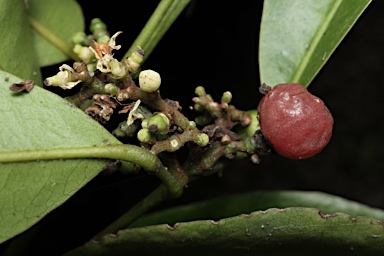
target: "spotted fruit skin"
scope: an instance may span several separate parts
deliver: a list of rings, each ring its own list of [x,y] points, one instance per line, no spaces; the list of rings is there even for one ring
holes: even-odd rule
[[[270,142],[277,153],[284,157],[294,159],[305,159],[313,156],[319,153],[329,142],[331,138],[334,121],[332,115],[321,99],[311,94],[304,86],[294,83],[289,83],[285,84],[279,84],[272,88],[261,100],[258,107],[260,127],[263,135]]]

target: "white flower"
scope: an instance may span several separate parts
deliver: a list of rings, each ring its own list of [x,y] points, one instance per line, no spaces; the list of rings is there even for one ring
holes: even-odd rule
[[[130,110],[127,121],[127,125],[129,126],[134,123],[135,120],[138,119],[143,119],[144,117],[143,115],[137,112],[137,110],[141,102],[140,100],[137,100],[134,105],[132,109]]]
[[[43,81],[46,86],[58,86],[64,89],[70,89],[74,87],[76,85],[82,81],[80,80],[74,81],[73,74],[75,71],[69,65],[65,64],[63,64],[63,65],[59,67],[59,72],[54,76],[47,78]]]
[[[114,34],[107,43],[99,43],[94,41],[94,48],[90,46],[89,49],[94,52],[95,56],[97,60],[96,68],[103,73],[110,73],[117,79],[123,78],[128,72],[128,67],[114,58],[112,52],[114,49],[118,50],[122,47],[116,44],[115,40],[118,35],[122,33],[121,31]]]

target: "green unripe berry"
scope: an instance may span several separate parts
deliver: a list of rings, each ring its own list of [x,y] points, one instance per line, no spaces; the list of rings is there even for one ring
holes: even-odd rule
[[[99,29],[106,30],[107,28],[106,24],[103,22],[98,18],[93,18],[90,23],[89,31],[90,29],[91,33],[93,33],[97,30]]]
[[[197,144],[202,147],[206,146],[209,142],[209,138],[207,134],[203,133],[201,133],[197,135],[194,141]]]
[[[165,114],[161,113],[158,113],[149,118],[147,125],[150,132],[158,134],[164,134],[168,133],[170,125],[170,122],[168,118]]]
[[[139,75],[139,82],[140,88],[144,91],[149,93],[157,91],[159,88],[161,83],[161,79],[160,74],[152,70],[143,70],[145,71],[141,71]]]

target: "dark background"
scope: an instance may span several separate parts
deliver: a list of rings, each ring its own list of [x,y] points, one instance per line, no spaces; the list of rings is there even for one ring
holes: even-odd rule
[[[279,189],[321,191],[384,209],[384,172],[383,127],[384,87],[383,74],[384,40],[383,33],[384,17],[382,13],[384,1],[373,1],[309,87],[309,91],[323,99],[334,116],[335,122],[333,136],[330,143],[319,155],[307,160],[289,160],[273,154],[263,158],[260,165],[253,165],[248,160],[231,162],[220,177],[216,175],[191,183],[181,199],[163,204],[163,207],[238,192]],[[260,83],[258,75],[258,37],[263,1],[240,1],[234,2],[196,0],[190,5],[173,25],[145,63],[142,69],[153,69],[160,73],[162,78],[161,92],[163,97],[179,101],[188,117],[193,117],[188,108],[192,103],[195,87],[201,85],[218,101],[224,91],[229,90],[234,94],[233,103],[240,109],[255,109],[261,97],[257,90]],[[39,241],[35,242],[36,249],[50,252],[65,251],[86,241],[96,232],[125,211],[159,184],[156,178],[141,174],[136,176],[113,175],[108,177],[102,176],[96,178],[67,202],[44,218],[35,228],[39,233]],[[157,5],[158,1],[122,1],[110,1],[106,2],[79,0],[84,12],[87,27],[92,18],[99,17],[106,23],[111,34],[121,30],[124,32],[117,39],[117,43],[123,46],[114,56],[121,57],[136,37]],[[47,76],[51,70],[47,68],[42,70]],[[69,234],[72,241],[66,240]]]

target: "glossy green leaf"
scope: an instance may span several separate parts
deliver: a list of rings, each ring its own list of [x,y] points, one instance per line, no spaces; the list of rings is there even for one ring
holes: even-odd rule
[[[111,144],[120,144],[120,142],[106,130],[82,111],[55,94],[37,86],[30,92],[17,94],[10,91],[9,87],[12,83],[20,82],[20,79],[0,70],[0,116],[2,132],[0,134],[0,152],[60,148],[83,147],[87,146]],[[65,201],[100,172],[108,162],[107,160],[84,159],[59,160],[0,164],[0,243],[18,234],[27,229]]]
[[[37,59],[33,45],[34,41],[33,36],[24,7],[23,1],[3,0],[0,3],[0,22],[1,26],[0,33],[1,42],[0,47],[0,70],[3,70],[25,79],[29,79],[41,81],[41,75]]]
[[[34,28],[33,33],[34,44],[36,51],[38,63],[41,67],[56,64],[67,60],[70,58],[64,52],[47,39],[51,36],[55,36],[58,37],[70,46],[72,37],[76,32],[84,31],[84,19],[81,7],[75,0],[33,0],[28,2],[28,14],[34,18],[40,25],[47,29],[49,33],[42,37]]]
[[[308,86],[355,23],[359,17],[372,0],[308,0],[304,1],[298,0],[265,0],[264,2],[260,32],[259,53],[260,78],[262,83],[272,86],[280,83],[295,82]]]
[[[85,255],[151,255],[155,252],[159,255],[321,255],[348,255],[352,253],[356,255],[379,255],[384,252],[384,227],[381,221],[367,217],[354,217],[360,212],[364,214],[372,214],[384,219],[383,211],[376,210],[354,202],[322,193],[310,192],[295,192],[281,191],[279,192],[260,192],[244,195],[226,197],[219,200],[210,200],[201,204],[182,207],[182,214],[190,215],[185,209],[193,210],[198,209],[202,210],[207,214],[213,210],[216,216],[225,215],[230,212],[239,212],[251,207],[253,203],[255,208],[275,205],[280,208],[291,204],[304,205],[319,205],[328,212],[333,214],[327,214],[318,209],[298,207],[281,209],[273,208],[223,219],[203,220],[179,223],[172,225],[165,224],[122,230],[116,236],[106,235],[99,242],[92,241],[67,254],[68,256]],[[335,213],[336,209],[354,212],[353,216],[342,213]],[[233,208],[240,205],[241,210]],[[245,202],[251,198],[251,203]]]

